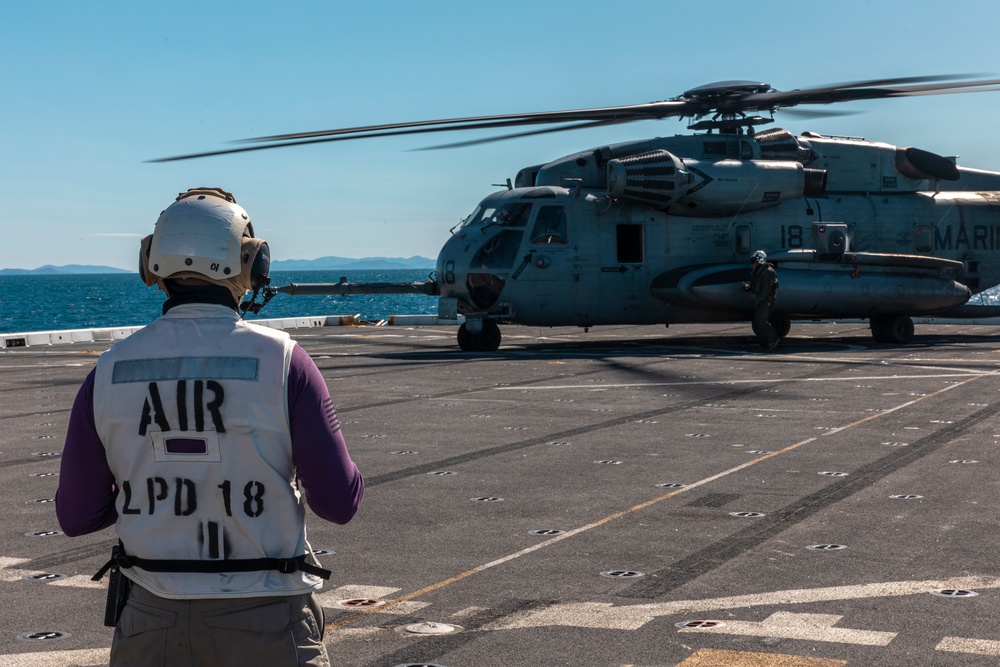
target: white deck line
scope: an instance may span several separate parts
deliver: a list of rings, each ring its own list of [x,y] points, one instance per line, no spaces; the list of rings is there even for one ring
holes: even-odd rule
[[[390,315],[388,319],[375,321],[361,319],[359,315],[327,315],[262,319],[252,319],[248,321],[275,329],[290,329],[356,325],[389,326],[424,326],[443,325],[458,326],[464,322],[464,315],[458,315],[458,320],[444,320],[433,314]],[[143,327],[138,326],[58,330],[14,333],[0,333],[0,350],[13,348],[34,346],[102,342],[112,343],[127,337]],[[985,318],[954,320],[927,317],[914,319],[915,324],[948,325],[1000,325],[1000,318]],[[803,320],[809,322],[863,322],[865,319],[839,319],[831,320],[821,319],[817,320]]]
[[[328,315],[247,320],[250,322],[275,329],[292,329],[360,325],[385,326],[407,326],[448,325],[457,326],[465,320],[460,314],[459,320],[443,320],[432,314],[416,314],[414,315],[391,315],[388,319],[375,321],[361,319],[360,315]],[[125,326],[97,328],[42,331],[0,334],[0,349],[8,349],[25,347],[59,345],[77,343],[113,342],[123,339],[140,330],[144,326]]]

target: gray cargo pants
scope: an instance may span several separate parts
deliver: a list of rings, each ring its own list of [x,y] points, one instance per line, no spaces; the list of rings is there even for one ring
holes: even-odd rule
[[[133,583],[129,599],[115,630],[111,653],[110,667],[224,667],[229,665],[247,667],[252,665],[329,667],[328,655],[322,640],[324,624],[322,609],[311,594],[282,597],[269,597],[181,600],[164,599]]]

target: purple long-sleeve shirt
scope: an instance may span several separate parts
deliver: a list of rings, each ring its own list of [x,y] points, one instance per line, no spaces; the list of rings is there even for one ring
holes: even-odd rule
[[[315,514],[334,523],[345,524],[353,518],[362,500],[365,482],[350,456],[325,381],[312,359],[301,347],[295,345],[291,359],[287,386],[293,462],[308,504]],[[59,523],[65,535],[76,536],[98,531],[115,524],[118,515],[115,506],[117,487],[94,421],[93,395],[95,374],[93,370],[85,380],[74,402],[61,463],[59,488],[56,497],[56,510]]]

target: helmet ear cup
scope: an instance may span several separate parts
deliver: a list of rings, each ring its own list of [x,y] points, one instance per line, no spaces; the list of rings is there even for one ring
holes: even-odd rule
[[[157,276],[153,275],[149,268],[149,258],[153,237],[152,233],[144,237],[140,242],[139,261],[139,274],[140,278],[147,287],[153,286],[157,281]]]
[[[243,284],[248,284],[251,290],[256,291],[270,284],[269,268],[270,264],[270,253],[268,243],[262,239],[250,238],[245,238],[242,245],[241,257],[243,274],[248,280]]]

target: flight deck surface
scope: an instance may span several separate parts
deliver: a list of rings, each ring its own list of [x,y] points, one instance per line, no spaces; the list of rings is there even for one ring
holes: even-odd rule
[[[364,504],[353,522],[342,528],[309,516],[309,540],[334,576],[321,592],[332,664],[356,666],[665,665],[834,666],[994,665],[1000,657],[1000,510],[1000,381],[1000,351],[995,326],[919,325],[912,345],[873,344],[866,323],[798,323],[775,351],[758,352],[748,325],[570,328],[504,327],[504,345],[494,353],[459,352],[453,327],[339,327],[291,331],[326,376],[352,454],[367,480]],[[88,579],[109,557],[113,531],[72,539],[59,534],[52,501],[69,412],[78,387],[106,344],[83,343],[0,352],[0,472],[5,510],[0,516],[0,664],[31,667],[106,664],[113,630],[102,626],[105,587]]]

